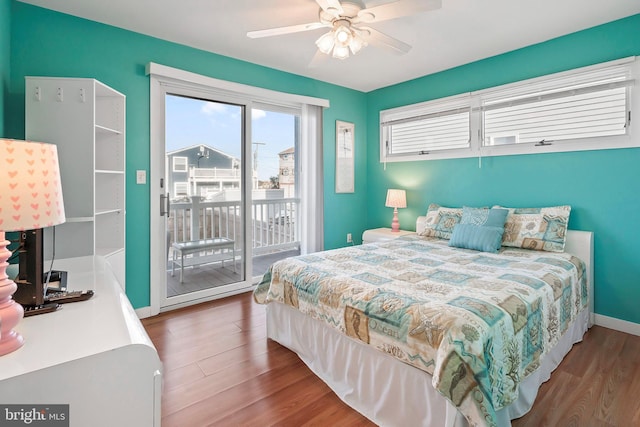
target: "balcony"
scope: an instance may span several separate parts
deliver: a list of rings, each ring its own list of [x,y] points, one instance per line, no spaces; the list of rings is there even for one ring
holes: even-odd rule
[[[171,245],[175,242],[184,242],[219,237],[231,239],[236,243],[236,250],[238,254],[242,253],[245,239],[242,231],[241,206],[239,201],[224,201],[206,200],[200,197],[191,197],[171,202],[167,234],[168,253],[168,266],[173,257]],[[299,198],[278,198],[276,199],[254,199],[250,208],[251,221],[253,264],[252,276],[262,275],[270,264],[280,259],[300,253],[300,226],[296,219],[299,206]],[[214,271],[222,266],[218,263],[207,267],[196,267],[202,270],[210,269],[213,275]],[[189,276],[185,269],[185,277]],[[229,279],[235,279],[230,274]],[[235,261],[239,262],[239,255]]]

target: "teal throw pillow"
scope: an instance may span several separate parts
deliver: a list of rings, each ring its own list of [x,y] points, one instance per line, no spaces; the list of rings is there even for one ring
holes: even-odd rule
[[[472,224],[458,224],[454,229],[452,236],[449,242],[449,246],[476,250],[486,252],[497,253],[501,246],[502,238],[504,231],[504,227],[486,226],[479,226]]]

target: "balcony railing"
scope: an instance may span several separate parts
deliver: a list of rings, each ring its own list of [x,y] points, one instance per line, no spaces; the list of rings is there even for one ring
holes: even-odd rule
[[[239,201],[204,201],[199,197],[192,197],[188,202],[171,202],[170,215],[168,222],[168,230],[169,246],[174,242],[183,242],[218,237],[228,238],[235,241],[237,250],[244,246],[244,237],[241,216],[241,206]],[[300,199],[292,198],[276,199],[253,200],[251,208],[251,227],[253,246],[253,254],[258,255],[283,250],[298,249],[300,245],[300,227],[296,220]]]
[[[229,179],[238,180],[242,177],[242,173],[240,169],[207,168],[202,168],[190,167],[189,171],[189,175],[190,179],[200,180],[205,181],[210,180],[214,180]]]

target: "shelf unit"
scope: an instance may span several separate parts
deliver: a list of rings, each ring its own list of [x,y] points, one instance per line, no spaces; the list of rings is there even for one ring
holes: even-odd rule
[[[25,132],[27,139],[44,142],[55,143],[58,147],[65,210],[67,222],[55,228],[55,258],[70,258],[89,255],[104,256],[114,267],[114,271],[124,288],[125,228],[125,120],[126,96],[94,79],[76,78],[26,77],[26,127]],[[53,254],[53,230],[45,229],[45,258],[50,259]]]

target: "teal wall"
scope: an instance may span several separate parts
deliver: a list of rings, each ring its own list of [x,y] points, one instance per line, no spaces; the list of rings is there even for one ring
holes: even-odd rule
[[[408,189],[408,208],[401,210],[400,221],[404,228],[412,229],[416,215],[424,215],[429,202],[450,206],[474,206],[498,204],[516,207],[551,206],[561,204],[571,204],[570,228],[595,231],[595,311],[599,314],[633,322],[640,323],[640,203],[640,149],[628,149],[484,158],[480,169],[478,159],[463,159],[388,163],[385,171],[379,161],[379,114],[380,110],[485,88],[601,62],[640,54],[640,14],[631,17],[491,58],[368,93],[368,133],[368,179],[367,200],[370,212],[367,223],[370,228],[389,224],[392,210],[383,207],[386,189],[395,186]],[[640,129],[635,129],[635,138],[640,138]]]
[[[149,169],[150,161],[149,116],[149,79],[143,70],[149,61],[220,79],[286,92],[329,99],[331,106],[324,112],[325,236],[325,248],[342,247],[347,232],[361,233],[364,227],[362,217],[366,204],[366,193],[364,185],[366,181],[366,95],[360,92],[213,54],[105,25],[13,1],[11,5],[11,79],[6,102],[10,105],[6,130],[18,137],[24,137],[24,76],[88,77],[97,79],[127,95],[127,175],[126,180],[127,202],[127,236],[126,240],[127,262],[127,293],[134,307],[149,306],[149,240],[149,220],[150,214],[149,185],[135,185],[135,169]],[[356,135],[356,152],[364,153],[356,163],[357,193],[335,195],[334,188],[335,120],[352,121],[361,132]]]
[[[10,35],[11,21],[10,16],[11,0],[0,0],[0,137],[9,137],[5,133],[5,100],[8,89],[10,73]]]
[[[480,169],[477,158],[388,164],[385,171],[379,161],[378,115],[380,110],[493,86],[632,55],[640,55],[640,14],[629,18],[366,94],[295,75],[228,58],[9,0],[0,0],[0,76],[4,84],[0,132],[18,138],[24,136],[24,76],[31,75],[97,78],[127,95],[127,291],[135,308],[149,305],[149,187],[135,184],[135,169],[149,169],[149,78],[143,74],[145,63],[154,62],[217,78],[276,90],[330,99],[331,105],[324,115],[325,248],[344,246],[346,233],[352,233],[357,243],[364,228],[388,226],[392,211],[383,205],[387,187],[398,186],[408,189],[408,208],[400,211],[400,219],[404,228],[413,228],[416,215],[424,214],[430,201],[452,206],[498,204],[515,206],[572,205],[570,228],[594,230],[596,238],[596,313],[640,323],[640,313],[635,302],[640,300],[639,226],[640,197],[635,189],[640,181],[640,149],[484,158]],[[356,124],[356,192],[352,194],[334,194],[335,119],[349,121]],[[10,7],[10,21],[6,16]]]

